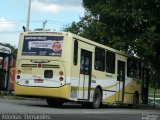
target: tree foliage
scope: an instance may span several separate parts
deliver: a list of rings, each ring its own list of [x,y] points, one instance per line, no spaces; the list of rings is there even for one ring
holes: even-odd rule
[[[82,17],[80,21],[76,23],[72,24],[63,30],[69,29],[67,30],[69,31],[87,38],[100,43],[110,46],[119,50],[123,50],[129,53],[131,52],[129,51],[133,51],[139,56],[145,59],[148,64],[149,62],[152,68],[153,68],[155,72],[160,73],[160,17],[160,0],[91,0],[83,0],[83,8],[84,6],[86,12],[84,17]]]
[[[11,53],[14,58],[16,59],[17,53],[17,48],[14,46],[8,43],[4,43],[3,45],[10,48],[11,49]]]

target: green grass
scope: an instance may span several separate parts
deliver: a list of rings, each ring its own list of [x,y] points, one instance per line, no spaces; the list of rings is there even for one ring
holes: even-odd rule
[[[154,92],[155,92],[155,96],[156,98],[160,98],[160,89],[158,89],[157,88],[156,93],[153,87],[152,89],[150,86],[149,91],[149,97],[154,97]]]
[[[160,98],[160,89],[156,89],[156,92],[155,89],[150,87],[149,90],[149,97],[152,97],[153,99],[154,95],[154,91],[155,93],[155,98],[159,98],[158,99]],[[160,104],[160,100],[156,100],[155,101],[155,102]]]

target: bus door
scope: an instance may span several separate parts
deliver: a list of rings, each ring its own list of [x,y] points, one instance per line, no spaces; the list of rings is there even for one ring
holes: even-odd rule
[[[91,74],[92,62],[92,52],[91,52],[81,49],[80,65],[80,76],[79,80],[78,93],[78,99],[87,99],[88,101],[90,94],[91,78]]]
[[[117,63],[117,72],[118,76],[117,74],[117,79],[116,94],[116,102],[123,102],[124,92],[125,78],[125,62],[118,60]]]
[[[7,91],[8,86],[9,82],[8,84],[9,80],[9,56],[5,55],[7,56],[3,55],[1,58],[0,63],[0,90]]]
[[[142,71],[142,103],[144,104],[148,104],[148,91],[149,77],[149,69],[145,68],[143,68]]]

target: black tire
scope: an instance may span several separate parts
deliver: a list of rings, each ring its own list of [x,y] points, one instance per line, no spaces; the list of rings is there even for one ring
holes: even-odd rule
[[[61,107],[62,106],[64,102],[61,100],[60,100],[49,98],[46,99],[48,106],[53,107]]]
[[[133,96],[133,99],[132,108],[134,108],[134,109],[138,107],[139,101],[139,96],[136,92]]]
[[[90,102],[85,102],[81,104],[83,105],[82,106],[85,108],[91,108],[92,106]]]
[[[101,89],[96,88],[94,92],[92,106],[92,108],[96,109],[100,108],[102,101],[102,94],[100,90]]]

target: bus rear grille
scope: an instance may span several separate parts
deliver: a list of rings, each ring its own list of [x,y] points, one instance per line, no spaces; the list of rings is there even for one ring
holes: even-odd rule
[[[21,67],[37,67],[37,64],[22,64]]]
[[[60,66],[58,65],[45,64],[42,64],[42,68],[60,68]],[[22,64],[21,67],[37,67],[37,64]]]
[[[44,64],[43,64],[42,68],[60,68],[60,66],[58,65]]]

